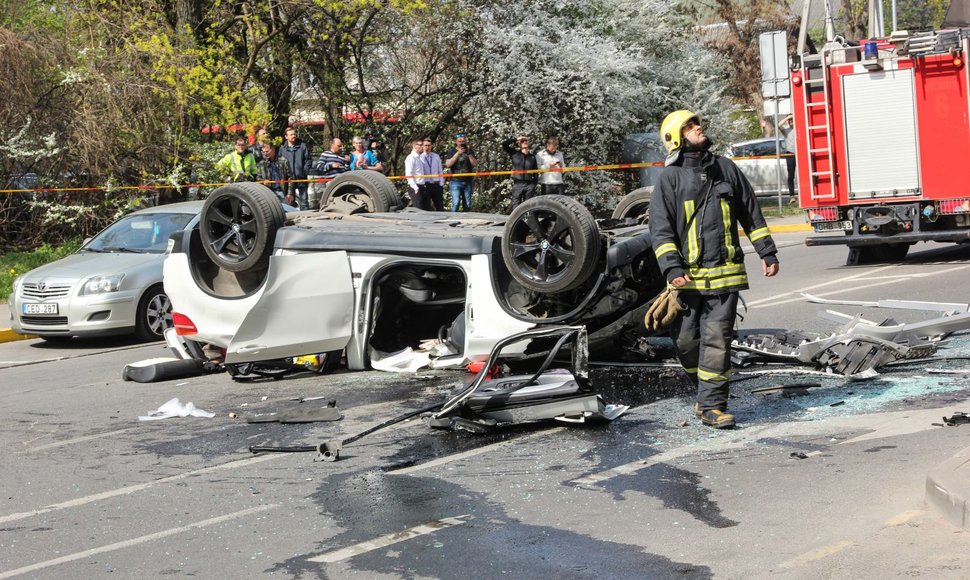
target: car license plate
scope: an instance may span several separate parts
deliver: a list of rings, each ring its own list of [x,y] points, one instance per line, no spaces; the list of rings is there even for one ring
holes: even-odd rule
[[[851,231],[852,227],[852,222],[847,220],[843,221],[839,221],[818,223],[813,224],[815,232],[845,231]]]
[[[59,312],[57,303],[50,303],[48,304],[23,304],[23,314],[57,315]]]

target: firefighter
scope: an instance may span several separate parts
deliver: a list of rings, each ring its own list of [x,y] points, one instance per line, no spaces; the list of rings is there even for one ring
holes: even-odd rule
[[[732,161],[710,152],[711,142],[705,134],[699,115],[687,110],[678,110],[668,115],[662,123],[660,133],[668,155],[650,202],[650,225],[653,248],[674,300],[683,308],[669,325],[680,362],[698,391],[694,412],[704,424],[717,428],[735,427],[735,417],[727,412],[728,382],[731,373],[730,348],[740,291],[749,287],[737,227],[739,221],[762,260],[762,271],[765,276],[775,276],[779,269],[776,248],[749,182]]]

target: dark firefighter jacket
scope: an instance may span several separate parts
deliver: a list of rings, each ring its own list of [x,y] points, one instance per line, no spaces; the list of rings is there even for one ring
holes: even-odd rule
[[[679,163],[664,168],[651,197],[649,222],[653,248],[661,270],[668,282],[687,273],[692,280],[680,290],[696,290],[703,294],[718,294],[748,289],[743,255],[737,228],[739,222],[760,257],[771,263],[776,262],[776,249],[750,183],[731,160],[705,152],[701,157],[681,156]]]

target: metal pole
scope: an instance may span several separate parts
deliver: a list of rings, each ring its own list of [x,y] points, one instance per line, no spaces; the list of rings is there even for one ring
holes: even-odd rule
[[[897,29],[897,7],[896,0],[891,0],[892,25],[892,31],[890,32],[895,32]]]
[[[774,103],[774,127],[776,162],[776,173],[778,192],[778,205],[779,217],[783,209],[782,196],[781,160],[780,151],[780,143],[779,138],[780,134],[779,119],[778,111],[780,99],[775,96]]]

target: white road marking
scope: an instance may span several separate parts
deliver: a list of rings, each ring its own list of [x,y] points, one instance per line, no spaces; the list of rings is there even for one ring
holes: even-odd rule
[[[918,517],[922,516],[925,512],[922,510],[908,510],[910,511],[903,512],[887,520],[884,525],[888,527],[893,527],[905,524]]]
[[[877,273],[896,267],[895,265],[890,265],[863,272],[814,285],[803,288],[796,291],[786,292],[758,300],[748,302],[749,307],[766,303],[775,304],[781,299],[790,296],[797,296],[797,300],[804,300],[799,293],[808,293],[819,296],[811,290],[829,287],[835,285],[839,285],[840,290],[846,288],[846,282],[855,280],[857,278],[865,276],[871,276]]]
[[[928,273],[917,273],[898,275],[876,276],[880,272],[899,267],[898,263],[886,266],[825,282],[796,291],[788,292],[757,300],[747,302],[748,306],[758,306],[764,304],[772,306],[781,305],[805,300],[799,294],[803,292],[812,294],[819,297],[829,296],[898,282],[900,279],[919,278],[960,271],[970,268],[970,265],[963,265]],[[839,290],[821,293],[812,292],[813,289],[829,287],[835,285],[839,285]],[[875,281],[875,283],[863,285],[845,285],[849,281]],[[791,296],[795,297],[785,299]]]
[[[71,439],[59,441],[20,451],[17,453],[30,453],[74,444],[101,438],[114,436],[131,430],[131,428],[126,428],[124,429],[108,432],[92,435],[79,437]]]
[[[826,558],[854,545],[851,541],[843,541],[832,545],[804,553],[796,557],[781,563],[778,568],[787,569],[797,567],[808,563]]]
[[[68,508],[76,507],[90,503],[114,497],[126,495],[154,487],[154,486],[212,472],[246,466],[278,458],[283,456],[283,454],[258,456],[246,459],[187,472],[140,484],[128,486],[96,494],[86,496],[43,507],[35,510],[0,516],[0,524],[23,519]]]
[[[12,570],[0,573],[0,580],[32,572],[53,566],[77,560],[100,554],[130,547],[160,539],[194,529],[204,528],[237,518],[243,517],[278,507],[279,503],[260,506],[178,527],[108,545],[90,549]]]
[[[75,553],[30,565],[0,573],[0,579],[13,577],[73,561],[107,552],[111,552],[157,540],[199,528],[203,528],[268,510],[279,506],[279,504],[270,504],[256,507],[194,523],[131,539]]]
[[[849,292],[886,285],[894,284],[898,284],[899,280],[884,280],[884,281],[863,285],[848,287],[826,292],[816,292],[811,294],[817,297],[822,297],[842,295]],[[775,301],[764,305],[769,306],[777,306],[797,302],[806,302],[806,298],[799,296],[787,299]],[[748,302],[748,306],[761,305],[765,303],[767,299],[764,299],[752,302]],[[786,293],[786,295],[794,293]]]
[[[423,524],[398,532],[386,535],[380,537],[316,556],[307,560],[311,562],[322,563],[333,563],[420,536],[432,533],[450,527],[463,524],[473,516],[469,514],[445,518]]]
[[[385,472],[389,475],[402,475],[411,473],[450,463],[496,450],[514,443],[519,443],[537,437],[549,435],[553,435],[564,430],[564,427],[557,428],[491,444],[467,451],[439,458],[422,464],[406,467],[396,470]]]

